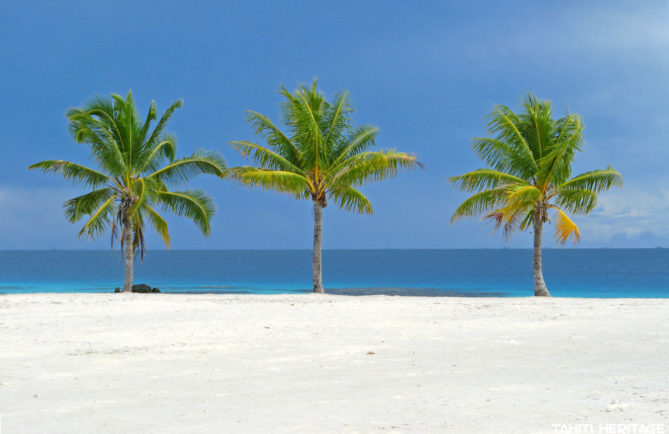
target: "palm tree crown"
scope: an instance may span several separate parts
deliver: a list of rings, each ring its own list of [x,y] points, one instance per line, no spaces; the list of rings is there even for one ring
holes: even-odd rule
[[[350,116],[353,110],[347,92],[341,93],[330,103],[317,89],[317,81],[310,86],[300,86],[293,94],[284,87],[278,92],[287,99],[282,107],[289,133],[283,132],[265,116],[252,110],[247,112],[249,122],[254,126],[256,133],[264,137],[267,147],[248,141],[231,141],[234,148],[253,159],[260,167],[239,167],[230,169],[230,175],[245,184],[294,194],[298,198],[311,198],[325,207],[330,197],[340,208],[370,215],[373,210],[369,201],[356,187],[370,181],[377,181],[395,175],[399,168],[412,168],[420,164],[413,155],[393,150],[370,151],[379,129],[370,125],[352,126]]]
[[[524,113],[517,114],[505,106],[497,106],[489,116],[488,130],[494,137],[476,138],[472,147],[490,168],[480,169],[450,179],[461,191],[478,192],[460,204],[451,220],[483,214],[504,228],[507,235],[515,228],[526,229],[536,219],[543,223],[550,220],[549,210],[556,214],[556,239],[563,244],[572,234],[575,242],[580,238],[580,230],[567,214],[589,214],[597,204],[597,194],[615,185],[622,185],[622,176],[611,167],[601,170],[595,170],[571,177],[572,163],[583,142],[583,125],[580,117],[572,113],[553,121],[550,101],[541,101],[529,95],[523,103]]]
[[[170,240],[167,223],[157,210],[157,206],[193,220],[197,227],[207,236],[210,231],[210,221],[215,211],[214,203],[206,193],[196,190],[170,191],[168,185],[184,182],[198,174],[204,173],[222,176],[225,169],[225,162],[219,154],[211,152],[197,152],[188,157],[175,160],[176,146],[176,136],[164,132],[167,122],[175,110],[183,105],[181,100],[173,103],[151,130],[152,122],[157,120],[157,111],[155,103],[151,103],[148,114],[143,122],[138,116],[130,91],[125,99],[117,94],[95,98],[82,108],[74,108],[67,112],[71,132],[76,142],[88,145],[99,169],[95,170],[73,162],[58,160],[41,161],[28,168],[60,174],[69,180],[92,189],[89,193],[68,200],[65,205],[65,214],[70,222],[77,222],[85,216],[89,217],[79,234],[95,238],[111,225],[112,239],[119,238],[122,246],[130,238],[134,249],[144,250],[144,224],[147,219],[169,248]],[[126,237],[131,232],[132,238]]]

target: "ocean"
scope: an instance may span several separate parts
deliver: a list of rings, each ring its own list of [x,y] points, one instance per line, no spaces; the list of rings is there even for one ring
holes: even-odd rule
[[[531,249],[327,250],[323,252],[324,269],[323,274],[326,291],[341,294],[370,294],[444,296],[493,296],[512,297],[533,295],[532,272],[532,253]],[[146,283],[168,293],[257,293],[268,294],[309,292],[311,287],[311,250],[160,250],[146,252],[144,261],[137,261],[135,269],[135,283]],[[553,296],[615,298],[620,297],[669,298],[669,249],[545,249],[543,255],[545,280]],[[0,293],[73,292],[111,292],[123,283],[123,259],[119,251],[54,250],[50,251],[0,251]]]

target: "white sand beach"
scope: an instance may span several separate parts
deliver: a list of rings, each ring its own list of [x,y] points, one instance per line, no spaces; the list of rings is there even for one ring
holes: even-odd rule
[[[498,299],[308,295],[191,295],[34,294],[0,296],[0,408],[2,433],[48,433],[363,432],[556,432],[553,424],[663,424],[669,433],[669,300],[643,299]]]

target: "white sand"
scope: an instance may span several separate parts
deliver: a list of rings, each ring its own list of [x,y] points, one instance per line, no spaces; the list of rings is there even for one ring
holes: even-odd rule
[[[0,406],[2,434],[48,432],[52,433],[329,432],[555,432],[553,424],[597,423],[662,423],[669,433],[669,300],[497,299],[320,296],[316,295],[127,295],[36,294],[0,296]]]

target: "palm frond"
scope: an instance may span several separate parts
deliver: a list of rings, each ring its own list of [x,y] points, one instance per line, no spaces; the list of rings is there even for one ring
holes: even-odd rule
[[[79,237],[85,234],[94,239],[104,231],[112,219],[112,216],[115,210],[114,202],[115,196],[112,196],[105,201],[91,216],[90,218],[79,232]]]
[[[150,145],[154,145],[160,142],[159,140],[163,133],[167,123],[172,116],[175,110],[183,106],[183,100],[179,99],[173,103],[164,113],[161,118],[156,125],[148,140],[145,142]]]
[[[521,184],[513,184],[506,186],[507,193],[507,197],[506,199],[507,203],[506,207],[511,210],[526,208],[532,208],[542,197],[542,191],[535,186],[525,183]]]
[[[39,169],[45,172],[49,172],[62,175],[66,179],[78,184],[83,184],[95,188],[103,185],[111,180],[107,175],[79,164],[62,160],[47,160],[29,166],[28,169]]]
[[[243,166],[229,169],[228,174],[231,178],[236,180],[245,185],[253,187],[260,187],[264,189],[297,194],[301,194],[306,190],[314,190],[314,186],[308,178],[302,175],[292,172],[266,169],[254,167]]]
[[[501,206],[505,203],[507,195],[506,187],[499,187],[480,192],[473,195],[464,201],[455,211],[452,216],[450,221],[453,222],[466,217],[472,217],[487,213]]]
[[[163,241],[168,248],[170,247],[170,237],[167,223],[163,217],[153,208],[147,204],[144,204],[143,209],[148,217],[149,221],[152,225]]]
[[[561,189],[557,194],[554,199],[555,204],[561,208],[574,214],[588,214],[595,209],[598,202],[598,197],[596,191],[586,189],[566,188],[568,189]]]
[[[299,142],[303,145],[301,152],[303,159],[311,166],[317,168],[326,164],[324,158],[327,154],[324,142],[323,132],[321,129],[321,121],[322,115],[321,111],[324,100],[317,100],[315,96],[303,90],[298,90],[295,94],[295,99],[296,103],[291,104],[296,122],[291,125],[294,129]]]
[[[140,208],[144,205],[147,198],[147,181],[143,178],[139,178],[132,183],[131,188],[133,196],[133,200],[132,204],[128,210],[129,216],[134,216]],[[149,196],[152,193],[148,192]],[[149,187],[151,184],[149,181]]]
[[[363,125],[353,130],[348,138],[336,147],[334,151],[335,158],[331,164],[330,162],[330,167],[335,167],[342,161],[353,156],[365,151],[370,147],[374,146],[376,137],[379,131],[378,127],[367,125]]]
[[[524,110],[518,117],[520,120],[519,129],[524,137],[532,152],[535,161],[538,162],[542,159],[544,155],[550,152],[553,146],[554,122],[552,118],[551,109],[552,105],[550,101],[540,101],[535,95],[529,94],[522,103]]]
[[[521,174],[524,174],[527,166],[519,154],[509,145],[501,140],[488,137],[478,137],[473,139],[472,143],[472,147],[479,157],[483,160],[492,168],[499,171],[509,171],[518,172],[518,168],[521,168]]]
[[[234,149],[240,152],[241,156],[245,157],[249,157],[258,164],[263,167],[269,169],[273,169],[293,172],[304,175],[303,170],[281,155],[264,147],[248,141],[231,141],[230,143]]]
[[[463,191],[471,192],[489,189],[505,184],[511,183],[528,185],[527,181],[512,175],[499,171],[491,169],[480,169],[458,176],[449,178],[449,180],[458,190]]]
[[[200,174],[210,174],[218,176],[223,176],[225,169],[225,162],[223,158],[219,153],[210,151],[198,151],[190,156],[177,160],[147,176],[147,179],[155,178],[167,183],[180,183],[185,182]]]
[[[576,243],[580,241],[580,231],[578,227],[566,214],[563,210],[556,206],[549,206],[557,212],[556,229],[556,238],[562,245],[567,241],[569,237],[573,235],[574,241]]]
[[[166,160],[171,163],[173,162],[176,150],[176,137],[172,135],[164,137],[161,142],[151,148],[147,146],[147,148],[140,162],[138,162],[138,168],[137,173],[150,173],[159,169],[161,164]]]
[[[349,118],[348,114],[353,111],[348,101],[348,92],[343,92],[336,97],[334,102],[330,105],[332,106],[325,118],[325,125],[326,131],[324,141],[324,145],[330,149],[336,148],[344,138],[349,125]]]
[[[302,158],[300,151],[294,143],[275,125],[265,116],[257,112],[249,110],[247,113],[247,119],[254,127],[255,133],[264,136],[269,146],[273,147],[278,153],[282,155],[292,163],[298,166]]]
[[[208,195],[201,191],[197,190],[188,190],[186,191],[157,191],[153,192],[154,201],[169,209],[177,215],[186,217],[193,221],[200,231],[207,237],[210,233],[210,222],[216,210],[212,200]]]
[[[145,142],[146,138],[149,129],[152,121],[156,120],[157,116],[157,107],[155,101],[151,101],[148,113],[146,118],[141,128],[140,132],[138,136],[142,142]]]
[[[70,129],[76,142],[80,144],[89,144],[92,156],[94,157],[100,166],[110,174],[116,176],[123,174],[128,166],[125,160],[119,144],[122,138],[109,127],[110,122],[104,122],[94,117],[87,112],[80,109],[72,109],[68,115],[70,122]]]
[[[326,176],[325,180],[326,184],[333,188],[339,185],[359,185],[366,182],[379,181],[396,175],[400,168],[412,169],[418,167],[422,167],[422,163],[418,162],[416,156],[406,153],[393,150],[383,150],[381,151],[371,151],[360,153],[349,158],[340,163]]]
[[[336,204],[340,207],[348,211],[353,211],[360,214],[373,214],[373,210],[370,202],[360,191],[350,186],[346,186],[339,188],[331,189],[331,196]]]
[[[583,189],[592,191],[598,193],[609,189],[614,186],[622,186],[623,182],[621,174],[610,166],[603,170],[595,170],[587,172],[572,178],[559,186],[557,189],[559,191],[567,189]]]
[[[522,227],[528,215],[528,210],[517,206],[510,206],[508,203],[506,206],[493,210],[486,215],[486,218],[494,223],[494,230],[502,229],[503,237],[508,241],[514,231],[518,226]]]
[[[531,147],[522,133],[521,134],[522,122],[520,118],[507,107],[500,105],[489,115],[488,129],[492,134],[496,134],[498,140],[507,143],[512,150],[516,160],[522,164],[516,165],[515,169],[522,171],[524,178],[538,169],[538,165]]]
[[[571,116],[571,122],[563,126],[568,132],[559,143],[555,143],[550,152],[541,159],[540,163],[540,168],[536,175],[537,181],[544,191],[549,185],[559,185],[565,182],[569,178],[574,157],[575,152],[580,151],[580,147],[583,141],[583,126],[578,116]]]
[[[69,222],[73,223],[81,219],[85,215],[92,215],[105,202],[110,198],[115,197],[115,193],[113,189],[109,188],[103,188],[72,198],[65,202],[64,207],[64,213]]]

